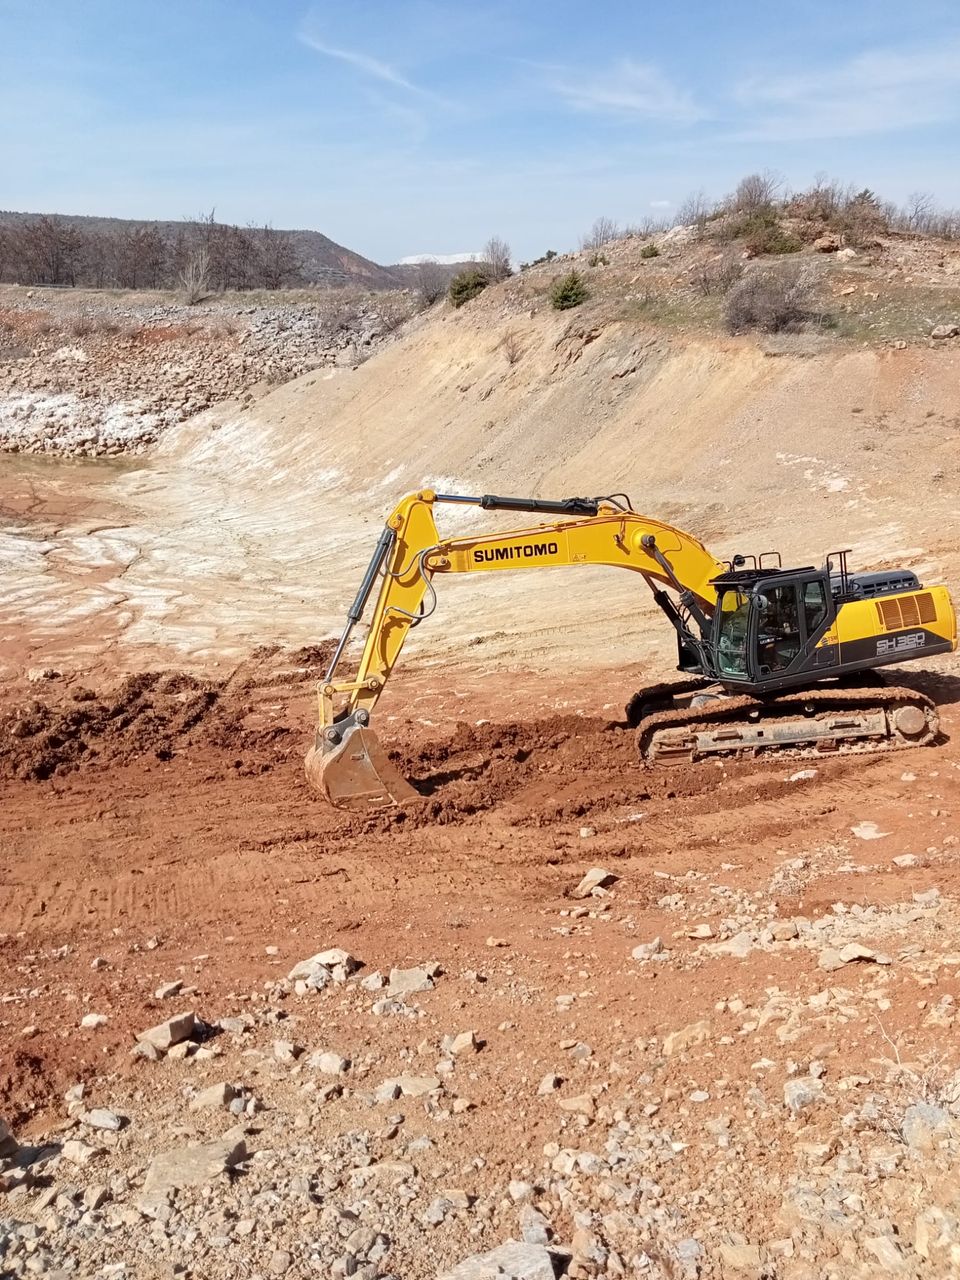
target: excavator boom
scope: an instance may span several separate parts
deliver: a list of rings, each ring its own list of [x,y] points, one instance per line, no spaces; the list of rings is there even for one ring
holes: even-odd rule
[[[437,575],[594,564],[605,564],[638,572],[653,586],[654,582],[677,589],[700,629],[706,629],[716,599],[710,580],[727,567],[712,557],[698,540],[673,527],[635,513],[623,498],[546,500],[487,496],[440,495],[425,489],[403,499],[389,517],[358,591],[326,676],[319,686],[319,730],[306,762],[308,780],[339,807],[379,807],[414,798],[416,793],[391,765],[370,724],[370,715],[395,665],[410,629],[432,613],[437,601],[433,580]],[[562,517],[554,522],[517,530],[441,539],[433,514],[436,503],[471,504],[486,510],[520,511]],[[352,632],[362,616],[378,579],[380,583],[364,648],[353,681],[336,681],[336,672]]]

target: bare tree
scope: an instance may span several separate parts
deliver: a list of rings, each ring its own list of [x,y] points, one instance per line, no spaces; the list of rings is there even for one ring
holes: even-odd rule
[[[425,307],[431,306],[446,294],[449,281],[447,275],[440,264],[433,260],[429,259],[418,264],[417,281],[417,293],[421,303]]]
[[[912,231],[921,233],[929,230],[934,218],[936,210],[935,200],[932,194],[927,192],[918,191],[912,193],[908,196],[905,210],[907,226]]]
[[[122,230],[115,239],[115,277],[121,287],[133,289],[158,286],[162,280],[165,252],[162,237],[157,227],[135,224]]]
[[[581,237],[581,249],[596,251],[617,238],[620,234],[617,222],[607,217],[601,217],[596,219],[589,232]]]
[[[737,212],[751,212],[770,206],[776,199],[784,184],[783,176],[768,169],[761,172],[750,174],[740,180],[731,199],[731,208]]]
[[[701,231],[708,218],[714,210],[714,204],[708,198],[704,190],[700,189],[685,198],[678,207],[676,217],[676,225],[683,226],[695,225]]]
[[[626,226],[623,230],[623,235],[633,237],[644,237],[665,232],[673,225],[671,220],[662,216],[657,217],[651,216],[645,216],[639,223]]]
[[[188,255],[179,276],[179,282],[187,305],[195,305],[205,296],[209,288],[210,257],[207,247],[202,243],[194,246]]]
[[[295,282],[299,279],[301,264],[293,238],[288,232],[275,230],[269,223],[250,230],[256,253],[256,283],[267,289],[278,289]]]
[[[483,261],[487,266],[491,281],[496,282],[502,281],[512,274],[510,246],[501,237],[493,236],[487,241],[483,251]]]
[[[82,280],[96,288],[102,288],[110,281],[116,279],[116,251],[115,238],[108,233],[93,231],[83,236],[83,253],[81,275]]]
[[[81,263],[83,240],[79,231],[56,216],[42,216],[22,226],[19,238],[21,257],[21,273],[29,283],[75,286]]]
[[[960,235],[960,211],[954,210],[938,211],[931,215],[929,233],[944,239],[957,239]]]

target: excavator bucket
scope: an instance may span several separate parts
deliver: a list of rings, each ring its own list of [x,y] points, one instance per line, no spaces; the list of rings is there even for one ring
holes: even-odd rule
[[[422,798],[390,762],[374,730],[358,724],[352,724],[338,735],[339,741],[331,742],[318,735],[318,740],[305,757],[305,769],[308,782],[334,806],[341,809],[367,811],[418,800]]]

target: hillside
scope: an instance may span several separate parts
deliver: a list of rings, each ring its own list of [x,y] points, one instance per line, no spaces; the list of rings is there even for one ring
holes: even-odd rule
[[[354,284],[369,288],[395,288],[404,283],[403,276],[390,268],[382,266],[339,244],[318,231],[302,229],[277,229],[276,234],[289,240],[297,260],[299,278],[303,283],[329,285]],[[55,214],[50,216],[83,235],[113,238],[143,227],[156,228],[165,245],[170,249],[180,236],[197,234],[202,224],[190,220],[172,221],[152,221],[65,214]],[[20,227],[35,221],[43,215],[32,213],[0,210],[0,226]]]
[[[558,495],[626,490],[640,509],[691,529],[723,556],[778,547],[789,560],[815,561],[837,546],[854,546],[857,565],[878,567],[902,560],[931,575],[958,573],[954,497],[960,478],[955,387],[960,364],[957,339],[931,340],[929,328],[956,313],[959,249],[905,240],[850,260],[817,253],[803,256],[837,324],[802,334],[729,336],[722,330],[721,300],[696,288],[698,275],[716,252],[711,245],[667,232],[656,258],[642,258],[644,240],[623,240],[605,249],[606,264],[590,267],[587,254],[569,255],[490,289],[458,312],[443,303],[398,331],[378,354],[327,363],[281,386],[259,385],[242,406],[229,401],[163,434],[151,460],[120,480],[108,474],[87,495],[122,525],[130,502],[151,529],[151,546],[123,575],[125,643],[208,653],[281,639],[303,643],[336,630],[379,522],[402,493],[426,484],[453,491]],[[667,670],[671,646],[632,580],[584,569],[572,584],[569,575],[504,575],[478,593],[472,581],[446,582],[443,629],[418,628],[411,651],[468,663],[479,635],[486,661],[619,663],[643,654]],[[88,586],[70,571],[74,548],[18,565],[37,599],[87,599]],[[554,312],[547,297],[553,279],[576,265],[591,296],[573,311]],[[178,588],[184,560],[206,566],[190,596]],[[568,609],[575,589],[577,630],[555,626]],[[460,528],[477,513],[449,512],[444,527]],[[94,534],[84,556],[113,556]],[[31,631],[31,616],[15,608],[8,622]],[[162,357],[153,374],[152,395],[162,397]],[[54,628],[40,643],[61,644]]]

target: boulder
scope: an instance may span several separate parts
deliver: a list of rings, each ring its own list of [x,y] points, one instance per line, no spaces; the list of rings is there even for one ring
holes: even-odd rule
[[[189,1011],[175,1015],[166,1021],[140,1032],[136,1038],[139,1042],[147,1043],[162,1052],[166,1052],[173,1046],[191,1038],[196,1027],[196,1016],[194,1012]]]
[[[395,1079],[402,1096],[409,1097],[420,1097],[439,1090],[442,1081],[436,1076],[405,1076]]]
[[[434,986],[433,977],[437,970],[437,966],[420,966],[407,969],[392,968],[389,975],[388,993],[391,998],[432,990]]]
[[[645,961],[664,953],[663,943],[661,937],[657,936],[649,942],[640,944],[634,948],[631,953],[632,958],[639,961]]]
[[[80,1113],[79,1118],[87,1127],[108,1131],[118,1131],[123,1127],[124,1119],[109,1108],[94,1108]]]
[[[218,1177],[247,1158],[247,1149],[241,1128],[232,1128],[220,1139],[200,1145],[177,1148],[154,1157],[148,1169],[143,1190],[148,1195],[164,1194],[172,1190],[201,1185]]]
[[[917,1103],[906,1109],[901,1127],[903,1139],[907,1146],[915,1150],[932,1151],[940,1141],[951,1136],[954,1132],[955,1126],[951,1116],[945,1108],[929,1103]]]
[[[19,1149],[19,1145],[13,1135],[6,1121],[0,1118],[0,1159],[5,1159],[16,1155]]]
[[[576,898],[585,898],[592,895],[594,891],[606,889],[616,883],[619,877],[603,868],[595,867],[587,872],[573,891],[572,896]]]
[[[725,1244],[720,1246],[720,1257],[724,1268],[733,1271],[757,1271],[761,1264],[761,1252],[759,1246],[747,1244]]]
[[[317,1070],[326,1075],[338,1076],[346,1073],[350,1065],[350,1061],[336,1052],[325,1051],[312,1054],[307,1061],[307,1066]]]
[[[451,1269],[438,1275],[437,1280],[555,1280],[555,1271],[551,1255],[547,1248],[539,1244],[519,1243],[510,1241],[483,1254],[472,1255],[459,1263]]]
[[[320,970],[324,970],[327,976],[341,982],[361,967],[360,962],[342,948],[329,948],[298,963],[288,974],[288,980],[295,981],[300,979],[309,981]]]
[[[795,1113],[817,1104],[823,1098],[823,1086],[822,1082],[811,1077],[797,1077],[787,1081],[784,1086],[784,1103],[791,1111]]]
[[[227,1107],[238,1096],[238,1092],[233,1084],[226,1082],[211,1085],[198,1092],[190,1101],[189,1108],[193,1111],[211,1108],[218,1108]]]
[[[446,1051],[455,1056],[479,1052],[480,1042],[475,1031],[469,1029],[450,1038],[449,1043],[444,1045]]]

